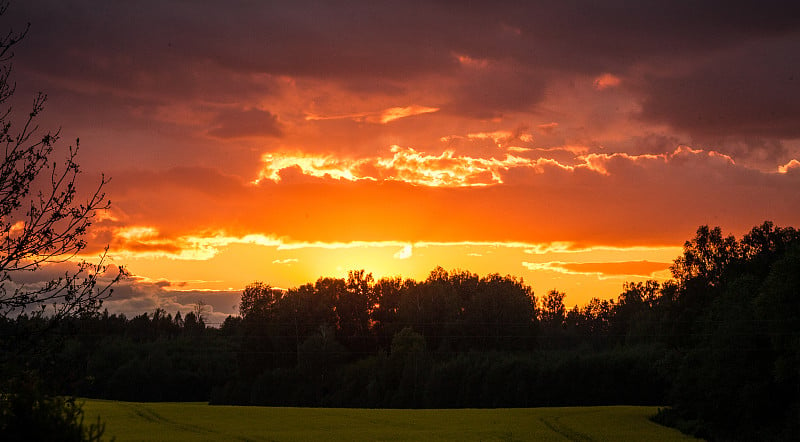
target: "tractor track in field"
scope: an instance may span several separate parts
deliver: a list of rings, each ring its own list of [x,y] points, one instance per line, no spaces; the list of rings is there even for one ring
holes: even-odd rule
[[[139,417],[149,422],[157,423],[171,426],[183,430],[201,434],[208,434],[217,433],[215,430],[200,426],[180,423],[164,417],[152,409],[144,405],[128,404],[128,407]]]
[[[166,418],[156,412],[152,409],[143,405],[128,404],[133,413],[146,421],[170,426],[194,433],[203,434],[213,434],[218,432],[215,430],[201,426],[184,424]]]
[[[127,404],[133,413],[140,418],[149,422],[171,426],[181,430],[199,434],[211,436],[213,435],[220,439],[227,437],[231,437],[232,435],[220,432],[211,428],[201,426],[182,423],[174,421],[163,416],[147,406],[135,404]],[[240,437],[236,437],[236,439],[245,442],[254,442],[254,440]]]
[[[594,439],[588,435],[577,431],[565,425],[560,422],[560,417],[555,417],[549,418],[540,416],[539,421],[552,431],[562,436],[571,441],[578,442],[594,442]]]

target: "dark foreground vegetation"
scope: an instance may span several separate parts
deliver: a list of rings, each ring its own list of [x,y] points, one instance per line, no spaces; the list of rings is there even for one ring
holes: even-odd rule
[[[237,404],[340,407],[525,407],[571,405],[670,404],[654,419],[709,439],[786,440],[800,433],[800,233],[792,228],[777,228],[766,222],[738,240],[715,228],[701,227],[672,266],[674,280],[666,283],[628,283],[616,300],[593,299],[586,305],[567,309],[557,290],[537,298],[523,281],[510,276],[491,275],[482,277],[466,272],[435,269],[424,282],[389,277],[377,281],[362,271],[351,271],[347,279],[326,278],[283,292],[257,282],[247,287],[241,298],[241,316],[230,317],[217,329],[204,326],[201,308],[183,315],[157,311],[130,318],[105,312],[51,323],[46,318],[23,316],[1,320],[3,372],[34,373],[51,390],[63,394],[134,401],[209,401],[214,404]]]

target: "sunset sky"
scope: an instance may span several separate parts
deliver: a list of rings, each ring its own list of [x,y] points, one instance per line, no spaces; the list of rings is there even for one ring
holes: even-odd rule
[[[553,288],[566,292],[568,306],[618,296],[624,281],[669,278],[668,266],[700,224],[717,225],[738,236],[767,219],[779,225],[800,226],[800,24],[791,2],[698,2],[690,1],[418,2],[102,1],[15,0],[1,20],[18,31],[31,22],[29,34],[14,52],[15,112],[24,115],[37,90],[50,96],[41,128],[61,128],[63,148],[79,137],[84,189],[92,188],[101,171],[113,179],[106,189],[113,206],[96,221],[86,256],[93,259],[107,243],[112,261],[133,273],[106,304],[110,310],[136,314],[159,307],[186,312],[200,298],[213,307],[212,322],[234,312],[243,286],[256,280],[285,288],[362,268],[378,277],[397,275],[422,280],[435,267],[522,276],[540,297]]]

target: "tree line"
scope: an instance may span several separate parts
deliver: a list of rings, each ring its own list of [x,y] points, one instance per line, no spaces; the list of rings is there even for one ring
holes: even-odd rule
[[[61,320],[55,332],[40,335],[35,332],[46,318],[24,315],[0,320],[3,336],[18,335],[26,339],[4,341],[5,367],[35,372],[61,394],[139,401],[200,400],[216,404],[369,407],[523,407],[569,405],[670,404],[654,419],[709,439],[790,439],[800,423],[800,235],[794,228],[780,228],[767,221],[738,240],[716,228],[701,226],[672,266],[673,280],[626,283],[617,299],[593,299],[585,305],[566,308],[563,293],[553,290],[538,299],[522,279],[494,274],[481,277],[467,271],[435,268],[424,281],[388,277],[377,280],[362,270],[349,272],[348,278],[326,278],[284,291],[257,281],[242,291],[239,316],[229,316],[218,329],[205,326],[201,306],[185,315],[158,310],[131,318],[102,312]]]

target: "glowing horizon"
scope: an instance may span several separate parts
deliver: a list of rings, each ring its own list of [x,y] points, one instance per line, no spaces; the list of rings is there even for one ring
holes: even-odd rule
[[[553,288],[567,293],[567,305],[583,305],[591,298],[616,298],[625,282],[669,278],[668,266],[700,224],[719,226],[737,236],[768,219],[782,226],[800,224],[800,83],[795,78],[800,29],[775,10],[736,10],[755,21],[747,29],[713,5],[695,5],[696,15],[670,2],[657,2],[647,9],[496,2],[465,5],[349,3],[345,8],[321,2],[260,4],[154,2],[145,6],[89,0],[74,8],[52,0],[13,3],[4,17],[19,30],[30,21],[31,30],[15,52],[15,110],[24,109],[33,93],[43,89],[49,98],[40,127],[59,128],[64,141],[81,137],[81,183],[90,187],[102,173],[112,178],[106,189],[112,208],[97,215],[83,257],[94,259],[107,244],[110,263],[127,267],[134,275],[106,305],[123,312],[184,308],[194,295],[210,300],[217,319],[235,311],[231,301],[246,284],[257,280],[285,288],[360,269],[382,276],[424,279],[434,267],[521,276],[540,296]]]

